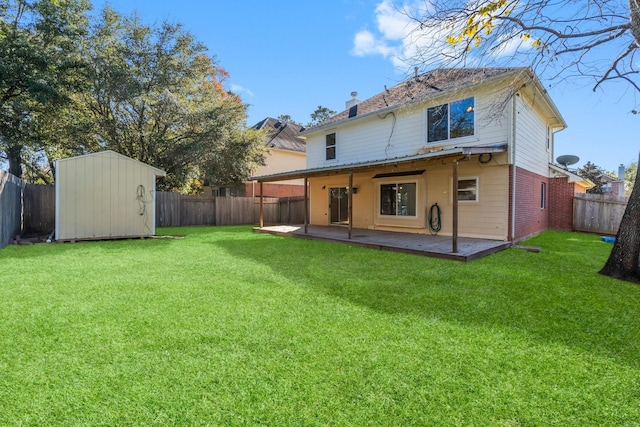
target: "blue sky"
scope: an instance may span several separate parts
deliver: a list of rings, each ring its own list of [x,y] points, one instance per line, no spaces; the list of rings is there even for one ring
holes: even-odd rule
[[[151,23],[163,21],[179,22],[209,48],[208,54],[215,57],[218,63],[231,74],[226,86],[240,95],[249,106],[247,124],[252,125],[265,118],[288,114],[295,120],[304,124],[310,121],[310,114],[320,105],[341,112],[352,91],[357,91],[360,101],[370,97],[406,78],[406,70],[394,65],[394,55],[401,52],[406,25],[394,14],[383,0],[326,0],[322,1],[214,0],[108,0],[109,4],[121,13],[129,14],[135,11],[144,22]],[[640,117],[629,112],[640,104],[640,96],[620,85],[607,85],[594,94],[591,81],[575,81],[550,84],[542,80],[568,124],[568,128],[556,134],[556,155],[573,154],[580,157],[579,167],[590,160],[608,171],[617,172],[620,162],[626,165],[638,160]],[[93,0],[94,8],[99,9],[107,2]],[[611,52],[612,59],[618,52]]]

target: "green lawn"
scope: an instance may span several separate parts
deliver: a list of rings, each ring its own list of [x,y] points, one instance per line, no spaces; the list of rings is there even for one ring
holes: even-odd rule
[[[513,248],[468,264],[322,242],[253,233],[249,227],[159,229],[159,234],[182,235],[186,238],[13,246],[0,250],[0,425],[77,426],[175,425],[254,426],[636,426],[640,424],[640,286],[597,275],[612,246],[591,235],[549,231],[525,243],[542,247],[540,254]]]

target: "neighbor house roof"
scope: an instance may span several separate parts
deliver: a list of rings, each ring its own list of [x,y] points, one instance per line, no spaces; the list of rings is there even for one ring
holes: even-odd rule
[[[533,86],[545,95],[546,106],[557,123],[558,127],[566,127],[565,123],[557,109],[546,95],[546,91],[539,82],[530,68],[526,67],[511,67],[507,68],[481,68],[437,69],[408,79],[390,88],[386,88],[381,92],[335,115],[315,126],[302,132],[303,134],[330,127],[349,121],[390,110],[396,109],[402,106],[460,90],[510,76],[517,82],[524,84],[533,81]]]
[[[305,139],[299,136],[304,127],[298,124],[289,122],[283,122],[277,119],[267,117],[252,127],[256,129],[263,129],[267,130],[268,134],[266,141],[266,145],[271,148],[300,152],[306,152],[306,144]]]

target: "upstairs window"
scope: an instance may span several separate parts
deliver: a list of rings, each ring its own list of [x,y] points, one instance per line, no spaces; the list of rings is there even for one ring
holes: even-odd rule
[[[427,111],[427,138],[428,142],[433,142],[463,137],[473,135],[475,126],[474,119],[474,98],[472,97],[457,101],[429,108]]]
[[[336,158],[336,135],[335,133],[331,133],[326,135],[326,160],[335,160]]]

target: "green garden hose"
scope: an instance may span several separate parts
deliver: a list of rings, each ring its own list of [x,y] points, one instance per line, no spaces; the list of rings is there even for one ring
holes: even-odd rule
[[[441,223],[441,210],[437,203],[436,203],[431,206],[429,211],[428,218],[428,223],[431,234],[437,234],[441,229],[442,224]]]

